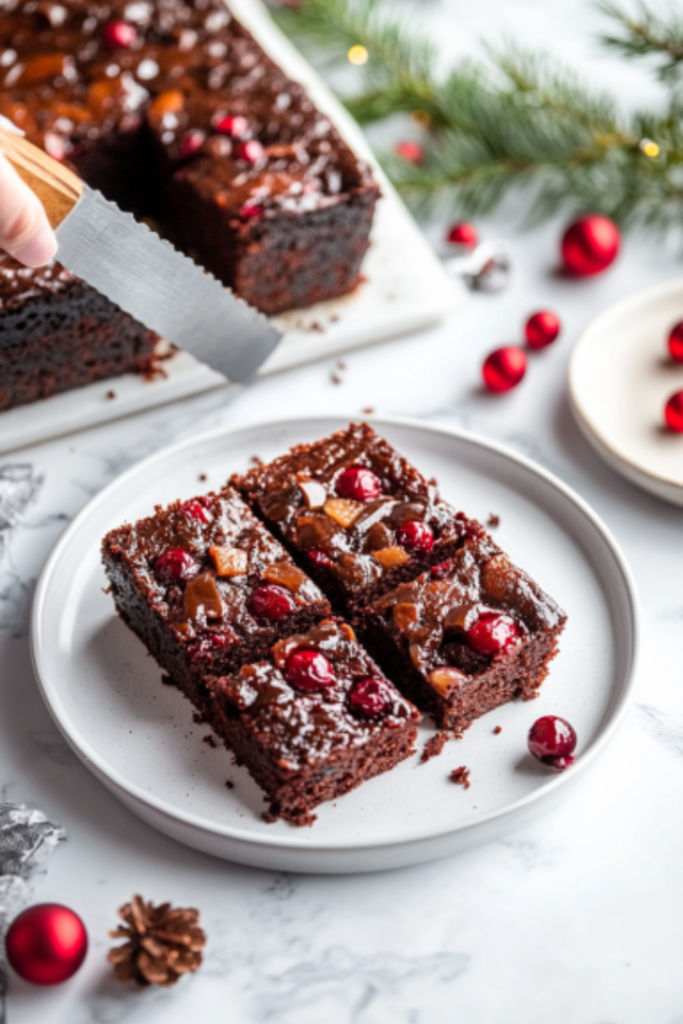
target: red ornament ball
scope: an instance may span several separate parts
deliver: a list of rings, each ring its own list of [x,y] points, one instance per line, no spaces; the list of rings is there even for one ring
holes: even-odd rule
[[[533,724],[528,735],[528,747],[533,756],[545,764],[559,771],[563,770],[573,764],[575,760],[573,755],[577,742],[577,737],[573,727],[565,720],[552,714],[540,718]]]
[[[577,276],[591,276],[602,272],[610,266],[619,252],[621,238],[619,229],[613,221],[603,215],[590,215],[577,220],[566,229],[561,242],[561,252],[565,269],[571,274]]]
[[[668,349],[671,357],[677,362],[683,363],[683,321],[674,325],[669,334],[668,339]]]
[[[478,243],[479,239],[477,230],[471,223],[465,222],[461,222],[453,225],[449,230],[447,236],[447,241],[452,244],[470,248],[474,248]]]
[[[498,349],[491,353],[484,362],[482,369],[482,373],[485,385],[491,391],[497,393],[505,392],[517,386],[525,375],[527,363],[526,356],[523,350],[515,346],[507,346]]]
[[[82,964],[87,952],[88,940],[86,929],[80,917],[67,907],[57,904],[47,903],[33,906],[22,912],[11,924],[6,937],[6,949],[8,961],[16,972],[29,983],[46,986],[61,984],[73,976]]]
[[[534,350],[541,349],[551,344],[559,335],[561,328],[561,323],[557,315],[549,311],[540,311],[530,316],[525,325],[524,332],[528,346]]]
[[[678,391],[671,396],[666,403],[664,411],[664,417],[666,424],[671,431],[678,433],[683,433],[683,391]]]
[[[395,144],[394,151],[396,155],[408,161],[417,165],[423,164],[425,156],[423,147],[419,143],[411,141],[405,141]]]

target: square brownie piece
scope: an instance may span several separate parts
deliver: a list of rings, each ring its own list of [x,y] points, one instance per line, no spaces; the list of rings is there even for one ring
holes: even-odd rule
[[[436,485],[429,482],[367,424],[354,424],[316,443],[296,446],[288,454],[231,480],[272,531],[281,538],[300,563],[323,588],[338,611],[354,619],[358,609],[379,594],[389,590],[403,580],[414,578],[429,566],[451,557],[469,536],[485,534],[482,527],[440,499]]]
[[[225,487],[221,492],[174,503],[164,510],[158,506],[153,516],[111,531],[104,539],[101,552],[118,612],[168,674],[203,714],[208,707],[203,679],[207,673],[221,674],[233,672],[246,662],[264,657],[277,639],[296,630],[305,630],[330,613],[329,603],[315,584],[298,568],[284,549],[264,528],[234,490]]]
[[[211,725],[270,798],[269,820],[280,817],[295,825],[310,825],[316,820],[312,810],[321,803],[341,796],[370,778],[389,770],[414,752],[420,714],[384,676],[356,638],[350,625],[330,618],[303,634],[280,639],[272,648],[269,658],[242,667],[238,672],[207,680],[212,702]]]
[[[423,710],[432,713],[438,727],[460,733],[484,713],[519,696],[526,700],[535,697],[558,647],[558,639],[567,617],[549,596],[505,555],[488,536],[469,541],[453,558],[380,597],[365,610],[363,635],[373,653],[404,693]]]

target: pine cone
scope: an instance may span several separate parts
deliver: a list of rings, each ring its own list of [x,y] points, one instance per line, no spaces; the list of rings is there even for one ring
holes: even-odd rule
[[[194,972],[201,965],[203,948],[206,941],[205,933],[199,926],[199,911],[191,908],[173,909],[168,902],[156,907],[136,894],[131,901],[120,908],[118,914],[125,924],[109,932],[111,938],[126,938],[126,943],[109,951],[108,960],[113,964],[117,978],[123,982],[132,980],[142,987],[152,984],[168,987],[173,986],[182,974]]]

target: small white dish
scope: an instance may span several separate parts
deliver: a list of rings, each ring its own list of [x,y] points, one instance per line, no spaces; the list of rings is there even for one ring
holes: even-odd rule
[[[320,806],[314,827],[298,829],[281,822],[266,825],[261,816],[267,804],[246,770],[234,768],[227,750],[201,742],[210,729],[192,724],[192,706],[174,689],[160,685],[161,670],[117,616],[100,561],[100,542],[107,530],[152,512],[154,505],[220,487],[232,472],[247,467],[253,455],[271,459],[293,444],[321,438],[349,422],[337,417],[317,417],[218,431],[171,447],[134,466],[97,495],[64,532],[45,566],[36,591],[32,620],[32,650],[35,669],[45,701],[63,734],[87,767],[135,813],[168,835],[205,852],[255,866],[292,871],[353,872],[392,868],[440,857],[502,831],[560,798],[594,764],[623,717],[631,691],[637,648],[637,609],[633,581],[621,554],[604,525],[578,496],[543,469],[491,442],[458,431],[409,420],[372,419],[377,429],[427,475],[437,477],[444,496],[484,522],[492,511],[502,518],[495,535],[502,547],[563,605],[569,617],[559,653],[537,701],[512,703],[475,722],[461,741],[448,742],[441,756],[421,765],[418,756],[433,729],[421,728],[418,755],[331,804]],[[577,765],[558,776],[534,761],[526,751],[526,735],[534,719],[550,712],[571,720],[579,736]],[[448,773],[463,764],[471,770],[471,789],[451,784]]]
[[[672,393],[683,388],[683,367],[669,358],[666,343],[670,329],[683,318],[683,278],[652,287],[613,305],[591,322],[579,339],[572,354],[568,374],[570,398],[577,421],[588,440],[611,467],[631,481],[661,498],[683,506],[683,435],[673,433],[664,426],[663,407]]]

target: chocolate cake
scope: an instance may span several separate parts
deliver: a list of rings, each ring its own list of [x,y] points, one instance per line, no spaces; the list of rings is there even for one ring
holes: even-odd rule
[[[66,390],[131,371],[148,372],[152,370],[157,337],[103,296],[56,263],[34,270],[22,266],[9,257],[0,253],[0,411],[50,396]]]
[[[379,191],[366,167],[357,160],[325,116],[317,111],[302,87],[286,77],[219,0],[115,0],[103,5],[87,0],[5,0],[0,21],[0,112],[25,131],[28,138],[74,168],[91,186],[139,217],[152,218],[170,239],[263,312],[273,314],[344,294],[357,285]],[[67,374],[56,388],[69,386]]]
[[[174,683],[205,713],[208,709],[204,680],[207,674],[223,675],[234,671],[245,662],[265,657],[276,639],[307,628],[330,613],[329,604],[319,590],[294,563],[279,543],[268,533],[233,490],[226,488],[222,492],[174,504],[150,517],[109,532],[103,542],[103,560],[119,614],[143,642]]]
[[[398,687],[423,710],[431,713],[438,727],[460,733],[477,718],[496,707],[517,697],[533,699],[547,674],[549,661],[557,654],[558,639],[567,618],[557,605],[529,576],[512,563],[488,536],[472,538],[450,559],[369,603],[361,616],[364,640]]]
[[[232,478],[232,482],[264,522],[283,542],[329,596],[338,611],[354,618],[359,608],[403,580],[415,578],[424,569],[453,555],[469,536],[485,536],[482,526],[455,511],[440,498],[436,485],[429,482],[367,424],[354,424],[313,445],[300,445],[274,461]]]
[[[246,665],[232,675],[210,680],[214,728],[271,799],[269,818],[281,817],[297,825],[311,825],[315,819],[312,810],[321,803],[345,794],[367,780],[390,769],[414,752],[420,713],[400,695],[361,646],[349,624],[327,619],[303,635],[294,635],[278,641],[267,659]]]

